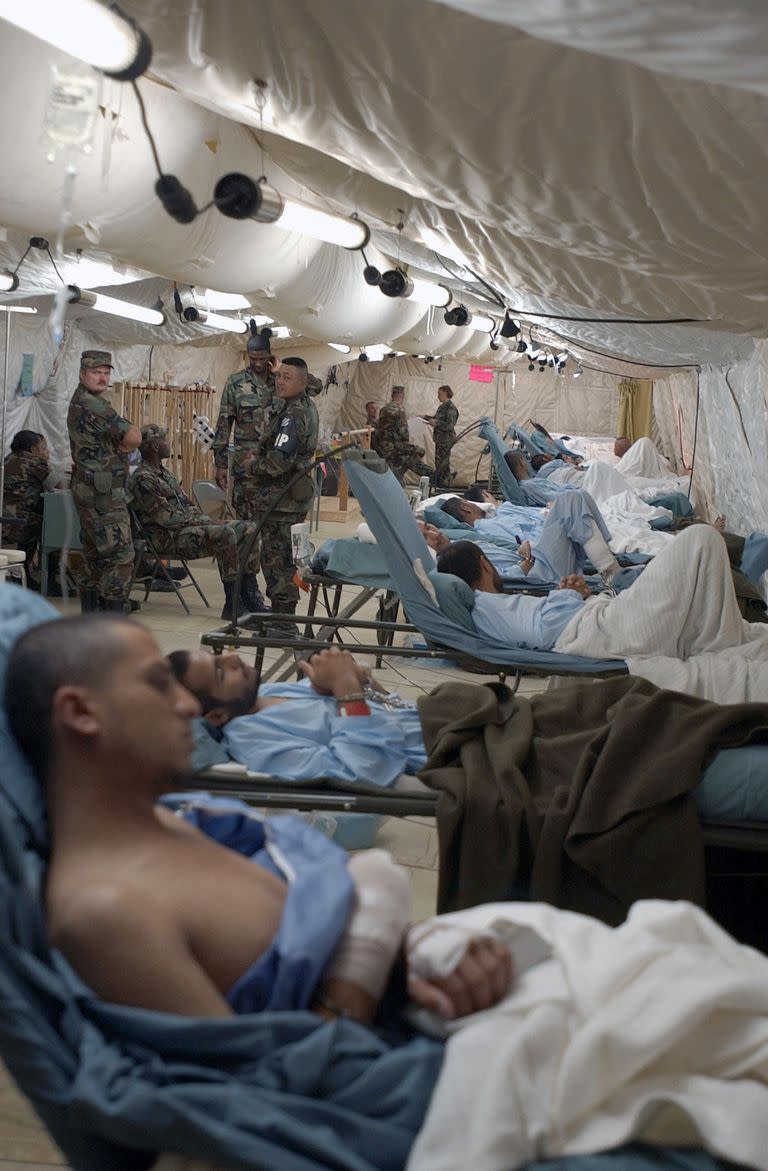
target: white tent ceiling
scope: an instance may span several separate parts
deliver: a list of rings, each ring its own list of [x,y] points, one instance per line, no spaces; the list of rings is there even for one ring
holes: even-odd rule
[[[750,337],[767,334],[768,85],[764,63],[768,21],[765,5],[739,0],[729,6],[727,27],[713,2],[632,4],[629,0],[455,0],[450,4],[416,0],[261,0],[130,0],[124,5],[154,41],[151,78],[140,83],[165,170],[177,173],[202,206],[220,175],[234,169],[267,176],[281,191],[369,219],[379,249],[476,296],[484,290],[453,261],[460,255],[516,309],[584,318],[696,319],[699,326],[541,320],[558,335],[599,351],[659,366],[734,362],[750,353]],[[170,220],[153,195],[154,169],[129,87],[108,84],[93,155],[79,157],[67,246],[97,244],[113,256],[169,278],[249,293],[307,336],[355,342],[421,338],[426,352],[432,320],[413,304],[387,301],[360,280],[361,258],[267,226],[229,221],[212,209],[186,228]],[[61,213],[62,159],[48,165],[41,130],[53,50],[4,25],[0,59],[8,92],[0,124],[0,222],[27,232],[56,232]],[[254,78],[267,81],[269,102],[263,135],[254,99]],[[445,351],[489,353],[458,336],[442,342]]]
[[[393,225],[404,210],[407,236],[418,239],[422,228],[432,227],[470,258],[473,266],[519,304],[532,294],[619,316],[702,319],[730,332],[766,333],[768,95],[654,71],[620,58],[594,56],[589,50],[590,11],[603,14],[594,31],[601,53],[610,32],[643,43],[635,4],[465,2],[471,13],[423,0],[294,0],[266,0],[255,10],[247,0],[218,5],[134,0],[129,6],[156,43],[153,72],[203,104],[257,127],[252,82],[255,76],[269,82],[272,128],[267,149],[295,178],[317,192]],[[742,39],[713,35],[713,5],[685,5],[687,38],[680,36],[682,6],[651,5],[643,25],[671,29],[663,44],[667,63],[687,62],[701,23],[708,34],[709,62],[720,61],[718,76],[738,68],[743,41],[766,41],[766,8],[743,2],[728,6],[728,25],[742,29]],[[538,38],[541,8],[549,35],[563,39],[579,24],[578,48]],[[190,9],[200,10],[195,63],[187,55]],[[491,8],[506,17],[502,24],[477,17]]]

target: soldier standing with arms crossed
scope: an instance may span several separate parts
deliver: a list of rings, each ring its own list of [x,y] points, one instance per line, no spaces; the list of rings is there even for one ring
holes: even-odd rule
[[[318,412],[310,397],[310,376],[304,359],[289,356],[281,362],[275,377],[275,398],[267,432],[258,450],[253,453],[247,466],[256,504],[253,519],[258,520],[267,512],[271,512],[262,529],[262,567],[272,608],[282,614],[295,614],[299,593],[293,579],[295,570],[291,542],[290,525],[304,521],[313,492],[312,476],[307,471],[281,500],[281,493],[297,472],[308,467],[314,457],[318,435]],[[268,628],[287,636],[295,633],[295,624],[277,622]]]
[[[88,350],[81,354],[80,380],[69,406],[67,422],[73,462],[72,491],[81,526],[82,553],[88,572],[80,588],[81,606],[84,612],[101,608],[126,613],[139,607],[128,598],[128,589],[133,572],[134,550],[126,498],[128,455],[140,445],[141,435],[139,428],[119,415],[102,397],[108,388],[112,369],[111,352]]]
[[[260,511],[260,497],[253,478],[253,455],[258,452],[272,414],[277,362],[270,350],[270,331],[266,330],[247,340],[248,367],[230,376],[224,387],[213,446],[217,483],[226,493],[228,485],[228,450],[230,434],[234,425],[234,448],[232,501],[236,515],[240,520],[255,521]],[[243,602],[249,612],[264,612],[269,610],[258,587],[259,545],[257,541],[242,584]]]

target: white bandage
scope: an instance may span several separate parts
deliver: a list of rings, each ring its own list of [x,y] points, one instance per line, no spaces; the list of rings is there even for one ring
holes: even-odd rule
[[[353,856],[347,865],[356,887],[354,906],[344,934],[326,970],[326,978],[346,981],[363,989],[378,1001],[385,987],[411,915],[411,898],[410,883],[407,871],[395,863],[386,851],[372,850]]]
[[[610,579],[619,571],[620,567],[608,545],[600,533],[593,529],[592,536],[584,543],[584,548],[590,560],[601,575],[606,581],[606,575]]]

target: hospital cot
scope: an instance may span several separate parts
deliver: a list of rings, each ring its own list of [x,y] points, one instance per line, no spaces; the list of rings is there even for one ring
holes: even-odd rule
[[[310,1013],[263,1013],[222,1021],[203,1021],[106,1004],[95,999],[62,958],[47,945],[42,893],[48,853],[47,829],[42,791],[9,734],[5,714],[0,710],[2,761],[0,789],[0,1056],[22,1092],[28,1097],[74,1171],[151,1171],[157,1151],[175,1151],[232,1171],[401,1171],[441,1060],[440,1045],[424,1037],[400,1046],[348,1020],[323,1025]],[[700,1151],[675,1151],[633,1145],[600,1155],[563,1158],[532,1165],[526,1171],[724,1171],[726,1165]],[[56,614],[42,598],[10,587],[0,587],[0,687],[9,649],[24,630]]]
[[[402,488],[383,462],[367,451],[347,460],[349,482],[385,557],[390,576],[408,619],[408,624],[369,623],[343,618],[319,617],[312,622],[324,628],[322,639],[300,638],[291,642],[291,650],[311,650],[327,644],[344,625],[352,629],[383,628],[395,635],[419,630],[428,643],[426,649],[391,645],[386,655],[409,658],[451,659],[465,669],[519,681],[523,673],[546,675],[603,676],[628,672],[623,660],[591,658],[500,646],[476,633],[470,616],[472,591],[456,578],[430,570],[433,563],[429,549],[419,531]],[[270,615],[252,615],[253,633],[232,625],[204,634],[200,642],[218,652],[228,647],[253,648],[259,657],[267,647],[284,647],[283,640],[264,637],[257,631],[269,624]],[[355,644],[348,647],[362,654],[379,654],[380,646]]]

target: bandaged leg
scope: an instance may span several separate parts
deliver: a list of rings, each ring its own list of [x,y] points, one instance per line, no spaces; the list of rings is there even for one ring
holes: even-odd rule
[[[595,527],[591,536],[584,542],[583,546],[590,560],[606,584],[610,585],[613,579],[620,570],[620,566],[602,535]]]
[[[409,877],[405,869],[394,862],[388,853],[382,850],[370,850],[350,858],[348,868],[356,888],[356,898],[346,929],[325,973],[326,981],[342,981],[360,987],[377,1002],[382,995],[411,917],[411,897]]]
[[[606,581],[610,580],[619,567],[607,543],[610,535],[599,509],[588,493],[571,490],[558,495],[551,508],[540,535],[533,544],[533,553],[540,572],[555,580],[573,573],[582,572],[586,554]]]

